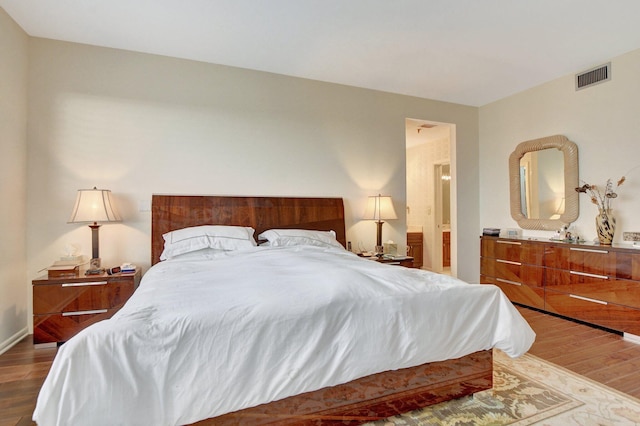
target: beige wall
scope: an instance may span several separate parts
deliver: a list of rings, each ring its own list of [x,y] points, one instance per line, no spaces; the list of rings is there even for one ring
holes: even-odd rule
[[[604,185],[608,177],[616,180],[629,171],[626,183],[620,188],[619,196],[613,204],[618,223],[615,241],[622,242],[622,231],[640,231],[640,167],[640,146],[640,121],[638,117],[640,110],[640,49],[612,59],[612,80],[577,92],[574,87],[574,73],[480,108],[480,223],[482,227],[517,227],[509,212],[508,157],[519,142],[557,134],[565,135],[579,146],[579,177],[592,184]],[[594,219],[598,209],[582,194],[580,202],[580,215],[574,226],[574,232],[589,240],[596,238]],[[541,236],[551,236],[553,232],[524,230],[524,235]]]
[[[460,257],[477,259],[477,140],[478,112],[476,108],[253,71],[104,48],[39,39],[30,40],[29,88],[28,261],[30,279],[64,252],[66,244],[76,244],[84,255],[90,253],[90,232],[87,226],[66,224],[78,188],[96,187],[112,189],[124,219],[122,224],[104,225],[100,231],[100,253],[106,267],[127,260],[147,268],[149,261],[150,213],[138,211],[140,202],[149,201],[152,193],[317,196],[344,196],[348,237],[356,248],[359,241],[372,245],[376,236],[374,224],[360,220],[368,196],[382,191],[393,196],[401,219],[385,225],[385,238],[405,242],[405,118],[412,117],[456,124],[460,181],[471,195],[459,194],[458,206],[462,212]],[[459,277],[477,280],[477,261],[465,262]],[[465,244],[471,232],[473,245]]]
[[[1,201],[0,206],[0,245],[0,354],[26,332],[29,307],[28,296],[30,288],[27,284],[25,241],[26,217],[26,176],[27,164],[26,160],[27,144],[26,130],[27,106],[28,37],[0,7],[0,197]]]

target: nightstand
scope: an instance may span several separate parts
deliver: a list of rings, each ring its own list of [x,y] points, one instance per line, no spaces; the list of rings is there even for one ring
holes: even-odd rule
[[[33,310],[34,332],[33,342],[37,345],[49,344],[54,345],[68,340],[83,329],[94,323],[109,318],[123,306],[138,286],[141,278],[141,272],[139,268],[134,274],[118,274],[82,275],[71,278],[49,278],[45,276],[33,280]]]

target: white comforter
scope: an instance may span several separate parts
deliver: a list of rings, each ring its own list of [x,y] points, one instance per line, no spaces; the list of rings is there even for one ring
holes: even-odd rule
[[[33,418],[41,425],[172,425],[189,423],[308,391],[343,383],[369,374],[463,356],[476,351],[496,347],[515,357],[527,351],[536,335],[496,286],[467,284],[453,278],[424,271],[380,264],[341,250],[306,247],[284,247],[235,252],[209,261],[165,261],[149,269],[131,300],[112,318],[87,328],[61,347],[39,395]]]

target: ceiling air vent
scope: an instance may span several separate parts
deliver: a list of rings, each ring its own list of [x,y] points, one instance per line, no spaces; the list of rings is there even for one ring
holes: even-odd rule
[[[611,79],[611,62],[603,65],[590,69],[575,75],[575,82],[576,90],[580,90],[591,86],[605,82]]]

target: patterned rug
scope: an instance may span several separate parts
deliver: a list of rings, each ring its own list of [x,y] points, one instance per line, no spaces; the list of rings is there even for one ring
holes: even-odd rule
[[[380,421],[367,424],[373,426],[420,425],[457,426],[521,425],[567,426],[574,425],[582,426],[640,425],[640,400],[633,398],[533,356],[529,355],[513,360],[499,351],[494,351],[494,389],[478,393],[473,396],[443,403]]]

